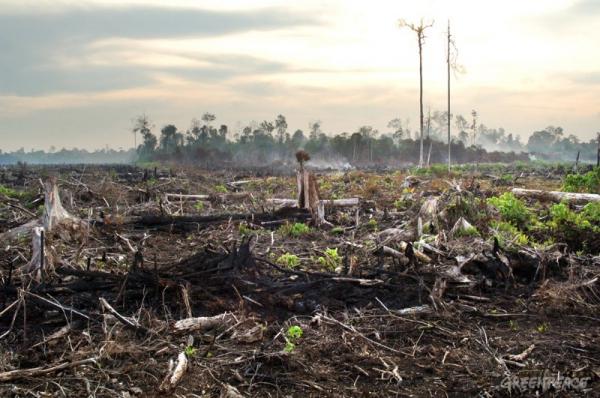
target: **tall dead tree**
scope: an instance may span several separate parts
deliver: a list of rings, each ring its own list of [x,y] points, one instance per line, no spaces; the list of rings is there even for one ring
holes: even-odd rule
[[[600,132],[598,132],[597,135],[598,146],[597,151],[597,162],[596,167],[600,167]]]
[[[465,73],[465,67],[457,63],[458,50],[451,34],[450,24],[450,20],[448,20],[447,39],[447,127],[448,149],[448,168],[450,171],[451,165],[451,122],[452,118],[451,109],[451,71],[458,73]]]
[[[450,50],[451,46],[451,42],[450,20],[448,20],[447,43],[447,118],[448,152],[448,172],[451,168],[451,93],[451,78],[450,74],[451,64]]]
[[[422,18],[419,25],[409,23],[402,18],[399,22],[400,28],[407,27],[417,34],[419,55],[419,68],[420,90],[419,102],[420,104],[420,148],[419,167],[423,167],[423,145],[424,125],[423,102],[423,69],[422,54],[425,35],[425,30],[433,26],[433,21],[426,25]]]

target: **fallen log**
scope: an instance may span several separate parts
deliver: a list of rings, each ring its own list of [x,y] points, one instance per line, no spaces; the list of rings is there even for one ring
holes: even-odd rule
[[[186,194],[166,193],[165,196],[166,201],[174,200],[175,201],[202,201],[221,202],[239,200],[247,199],[251,197],[250,193],[246,192],[242,192],[240,193],[229,193],[208,195],[200,194]]]
[[[541,201],[545,201],[560,202],[565,201],[576,204],[585,204],[591,202],[600,202],[600,194],[577,193],[554,191],[533,190],[518,188],[513,188],[512,192],[516,197],[532,198]]]
[[[148,215],[128,217],[123,219],[123,224],[136,226],[147,227],[174,226],[182,229],[191,228],[196,228],[200,225],[206,225],[225,222],[245,220],[254,222],[279,220],[283,218],[303,220],[310,218],[310,214],[306,210],[294,208],[295,209],[284,208],[279,211],[271,213],[251,214],[253,213],[229,213],[201,216],[179,216],[157,215]],[[96,221],[96,225],[100,226],[105,224],[101,221]]]

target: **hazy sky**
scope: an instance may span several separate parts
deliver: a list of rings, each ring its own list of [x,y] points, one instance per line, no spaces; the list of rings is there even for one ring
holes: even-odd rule
[[[132,119],[145,111],[156,125],[155,132],[168,122],[185,131],[191,119],[205,112],[216,113],[218,123],[227,123],[234,132],[250,120],[273,120],[279,112],[286,116],[291,129],[307,129],[308,121],[321,120],[324,132],[352,132],[362,125],[371,125],[383,132],[391,118],[410,119],[410,128],[418,129],[418,64],[415,33],[398,27],[398,18],[436,20],[428,35],[424,52],[425,104],[433,109],[445,109],[445,52],[444,34],[449,17],[459,52],[458,59],[467,72],[454,78],[454,113],[469,114],[474,108],[488,127],[501,127],[525,138],[533,131],[552,124],[563,126],[566,132],[588,140],[600,129],[600,0],[419,0],[306,0],[298,1],[256,0],[84,1],[0,0],[0,149],[65,147],[96,148],[106,145],[116,148],[133,146]]]

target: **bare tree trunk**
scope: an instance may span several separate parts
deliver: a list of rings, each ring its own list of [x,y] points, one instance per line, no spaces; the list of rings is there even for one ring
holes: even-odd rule
[[[600,167],[600,132],[598,132],[597,135],[598,144],[597,155],[597,162],[596,167]]]
[[[423,146],[424,124],[423,101],[423,79],[422,56],[423,34],[422,30],[418,32],[419,61],[420,86],[420,148],[419,167],[423,167]]]
[[[450,64],[450,51],[451,39],[450,26],[450,22],[448,19],[447,52],[447,111],[448,147],[448,172],[451,168],[451,93],[451,87]]]

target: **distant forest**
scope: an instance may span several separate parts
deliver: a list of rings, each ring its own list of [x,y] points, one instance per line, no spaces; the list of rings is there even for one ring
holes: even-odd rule
[[[320,121],[310,122],[307,130],[289,131],[285,116],[279,115],[272,121],[252,122],[232,132],[227,125],[217,124],[215,114],[206,113],[199,119],[193,119],[189,128],[183,132],[172,124],[165,125],[158,131],[146,115],[136,117],[132,131],[139,143],[136,149],[124,150],[103,149],[91,152],[79,149],[51,151],[18,151],[7,153],[0,152],[0,164],[23,162],[34,164],[79,163],[128,163],[136,161],[165,161],[195,164],[206,167],[218,167],[228,165],[260,165],[292,162],[294,153],[300,148],[312,154],[313,164],[324,167],[338,167],[401,166],[418,163],[420,148],[419,131],[411,131],[407,121],[397,118],[390,121],[385,132],[380,132],[370,126],[361,126],[355,131],[332,135],[324,132]],[[574,135],[566,135],[562,128],[552,126],[533,132],[526,143],[521,142],[520,137],[508,133],[502,128],[490,128],[479,122],[477,112],[473,111],[468,119],[461,115],[453,116],[452,163],[526,161],[532,159],[540,159],[552,161],[574,161],[579,151],[581,162],[595,162],[598,144],[595,139],[583,143]],[[434,111],[425,120],[423,150],[425,163],[443,163],[447,161],[447,112]]]

